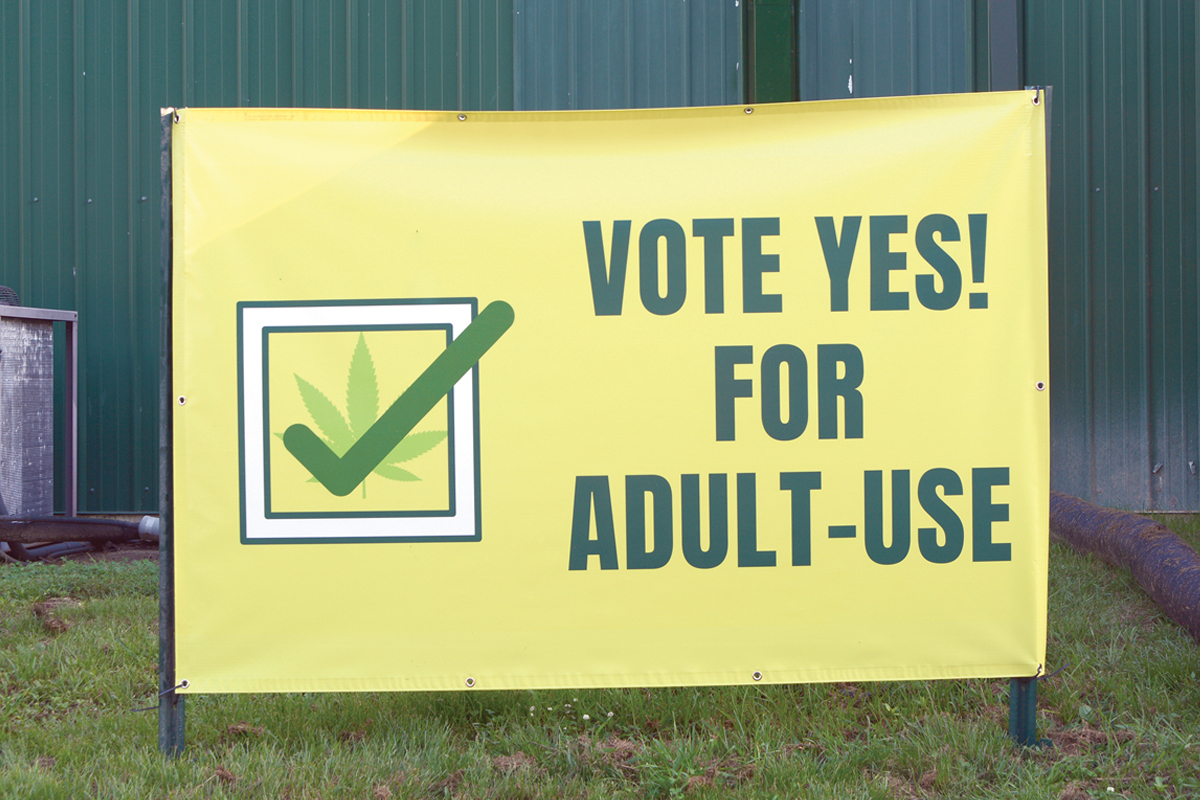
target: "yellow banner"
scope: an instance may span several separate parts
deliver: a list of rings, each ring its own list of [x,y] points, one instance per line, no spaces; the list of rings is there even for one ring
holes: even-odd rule
[[[1030,676],[1042,666],[1045,648],[1048,493],[1048,394],[1044,106],[1037,91],[676,110],[518,113],[193,109],[181,111],[173,135],[174,245],[173,339],[177,674],[191,692],[493,689]]]

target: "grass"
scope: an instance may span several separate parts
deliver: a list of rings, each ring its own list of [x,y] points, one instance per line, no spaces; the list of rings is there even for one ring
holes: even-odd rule
[[[1039,750],[1016,749],[1007,738],[1007,681],[973,681],[490,693],[200,696],[188,699],[188,748],[183,758],[168,761],[157,753],[157,714],[136,709],[154,705],[156,686],[156,571],[152,563],[0,567],[0,798],[357,798],[716,798],[1165,798],[1200,796],[1200,647],[1164,616],[1124,572],[1053,543],[1051,554],[1048,666],[1064,670],[1040,684],[1039,729],[1055,746]],[[1173,516],[1163,520],[1195,546],[1200,545],[1200,519]],[[73,598],[68,604],[35,605],[55,596]]]

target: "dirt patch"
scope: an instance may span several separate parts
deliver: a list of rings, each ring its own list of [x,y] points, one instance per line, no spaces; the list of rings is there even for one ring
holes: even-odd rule
[[[348,731],[340,731],[337,737],[340,742],[352,747],[363,741],[367,736],[367,730],[352,730]]]
[[[987,719],[1000,724],[1007,729],[1010,712],[1008,706],[996,705],[985,705],[978,708],[980,714]]]
[[[452,797],[462,783],[464,778],[464,770],[460,769],[453,772],[443,779],[432,784],[429,788],[429,793],[435,797]]]
[[[848,742],[866,741],[867,737],[867,733],[864,727],[857,725],[843,729],[842,738]]]
[[[815,755],[820,755],[824,753],[825,749],[822,745],[809,739],[807,739],[802,742],[790,743],[784,745],[782,749],[785,755],[794,755],[805,752]]]
[[[752,778],[754,774],[754,765],[744,763],[733,757],[726,757],[721,759],[698,760],[696,764],[703,769],[702,774],[690,777],[684,786],[684,792],[689,793],[704,788],[718,786],[732,788],[744,783]]]
[[[1095,780],[1089,781],[1083,781],[1073,780],[1068,783],[1057,800],[1092,800],[1103,788],[1100,782]]]
[[[614,736],[610,736],[602,741],[597,742],[582,734],[573,742],[573,746],[581,763],[590,767],[597,766],[607,769],[628,780],[637,780],[637,769],[633,762],[637,756],[643,752],[644,748],[640,743]]]
[[[872,696],[871,692],[860,687],[853,683],[840,682],[833,684],[833,691],[843,707],[860,707],[864,701],[869,700]]]
[[[922,774],[918,782],[919,787],[926,792],[931,792],[937,782],[938,777],[938,773],[936,769],[932,769]]]
[[[228,726],[221,738],[224,741],[230,741],[236,739],[250,737],[260,737],[264,735],[266,731],[263,727],[252,725],[246,722],[238,722]]]
[[[1106,731],[1090,727],[1086,724],[1081,727],[1047,732],[1048,738],[1052,741],[1055,753],[1064,756],[1077,756],[1089,750],[1096,745],[1105,746],[1112,742],[1127,742],[1135,739],[1134,734],[1128,731]]]
[[[56,634],[64,632],[71,627],[71,623],[60,618],[58,614],[60,609],[77,607],[81,605],[81,601],[71,598],[60,597],[50,599],[34,604],[31,609],[34,615],[48,632]]]
[[[536,760],[522,751],[518,751],[512,755],[498,756],[492,759],[493,768],[506,775],[518,772],[531,772],[542,774],[546,771],[539,767]]]
[[[1149,609],[1140,605],[1126,604],[1119,613],[1118,619],[1122,624],[1144,630],[1151,630],[1159,624],[1161,618],[1155,609]]]
[[[920,800],[924,795],[916,785],[900,776],[888,772],[879,776],[887,788],[889,796],[901,800]]]

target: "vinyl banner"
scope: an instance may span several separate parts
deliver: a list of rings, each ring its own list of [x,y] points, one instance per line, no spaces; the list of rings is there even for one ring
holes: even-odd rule
[[[669,110],[526,113],[209,109],[180,110],[173,132],[173,433],[177,675],[189,692],[415,690],[677,685],[1032,676],[1044,661],[1048,524],[1048,442],[1045,105],[1038,91]]]

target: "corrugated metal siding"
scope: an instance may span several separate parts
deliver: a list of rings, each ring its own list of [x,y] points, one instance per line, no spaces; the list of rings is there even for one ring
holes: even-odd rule
[[[26,304],[81,311],[81,509],[146,511],[154,506],[158,275],[158,108],[167,105],[326,106],[397,108],[606,108],[738,103],[743,97],[742,9],[736,0],[651,0],[645,3],[571,0],[400,0],[245,0],[89,3],[84,0],[16,0],[0,5],[0,282],[16,287]],[[1024,83],[1053,85],[1050,228],[1053,487],[1109,506],[1200,510],[1200,293],[1197,286],[1197,10],[1193,0],[1024,0]],[[797,0],[798,81],[802,99],[981,90],[989,86],[988,15],[1006,3],[944,0]]]
[[[535,0],[514,0],[515,98],[517,110],[635,108],[735,104],[741,102],[743,88],[741,70],[742,10],[738,0]]]
[[[1200,510],[1200,479],[1192,471],[1200,460],[1200,414],[1198,302],[1196,121],[1197,117],[1196,6],[1192,0],[1044,0],[1026,3],[1026,82],[1054,86],[1051,145],[1050,256],[1052,404],[1052,483],[1055,489],[1117,508]]]
[[[53,488],[53,331],[51,322],[0,316],[0,432],[0,507],[13,516],[42,515],[53,512]],[[0,315],[6,309],[0,305]]]
[[[974,4],[956,0],[799,0],[798,24],[800,100],[962,92],[976,89],[976,38],[977,16]]]
[[[512,0],[343,0],[333,3],[310,0],[157,0],[112,2],[13,0],[0,6],[0,284],[15,287],[24,304],[80,311],[80,508],[84,511],[143,511],[156,507],[159,262],[159,108],[166,106],[292,106],[495,109],[512,108]]]
[[[180,52],[182,105],[199,106],[403,108],[444,109],[503,109],[512,107],[512,0],[401,0],[342,0],[333,4],[324,0],[282,0],[199,2],[176,0],[169,4],[169,31]]]

